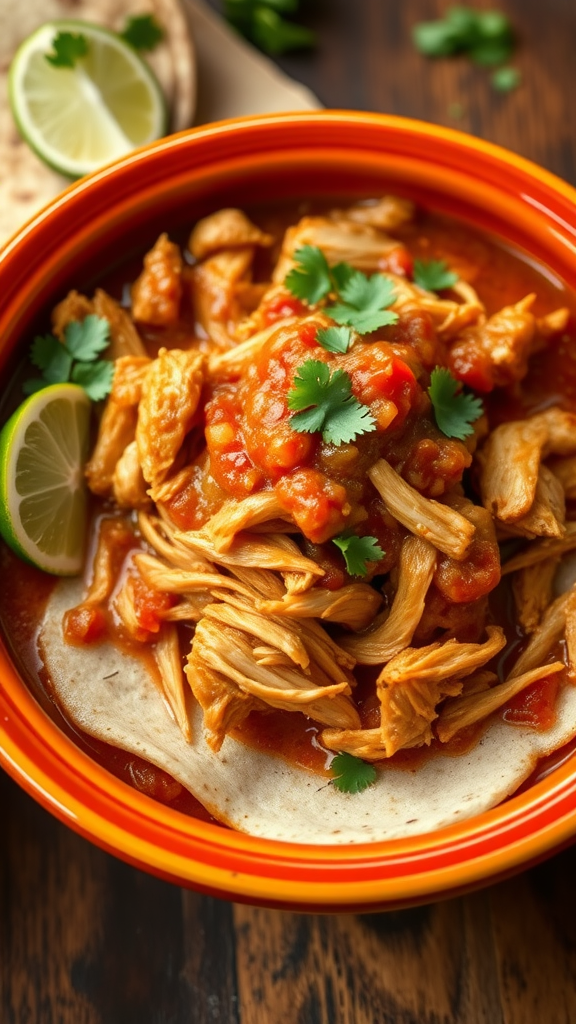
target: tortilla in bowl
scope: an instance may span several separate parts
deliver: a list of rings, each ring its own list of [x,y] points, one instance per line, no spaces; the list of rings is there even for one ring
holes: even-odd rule
[[[576,735],[576,691],[570,683],[573,593],[560,561],[576,544],[568,513],[576,419],[565,399],[543,403],[541,392],[522,403],[517,385],[526,379],[530,396],[544,360],[555,359],[569,335],[569,309],[527,292],[496,308],[488,287],[491,259],[509,261],[515,290],[521,287],[518,263],[488,242],[454,242],[454,228],[417,214],[409,202],[388,196],[306,215],[275,235],[237,209],[218,210],[197,224],[188,243],[189,264],[164,234],[147,255],[126,309],[100,289],[93,298],[72,293],[53,312],[54,331],[97,311],[129,348],[117,348],[114,381],[87,471],[88,484],[100,501],[86,583],[59,583],[48,605],[40,632],[40,650],[53,692],[69,720],[83,732],[144,758],[180,782],[221,822],[254,836],[299,843],[350,844],[408,837],[440,829],[493,807],[515,791],[542,760]],[[330,414],[299,431],[298,413],[322,408],[308,396],[299,408],[290,397],[311,369],[316,383],[346,382],[340,405],[360,416],[338,433]],[[329,760],[340,752],[376,768],[374,781],[360,792],[342,792]],[[432,382],[440,369],[457,398],[472,398],[460,438],[446,422]],[[348,287],[352,278],[357,288],[391,287],[375,311],[385,323],[360,322]],[[320,297],[294,295],[306,271],[306,248],[331,275]],[[503,617],[488,598],[496,593],[502,569],[499,539],[513,552],[502,567],[511,584],[516,611]],[[414,260],[450,276],[417,284]],[[290,755],[275,738],[282,729],[300,733]],[[265,273],[253,274],[255,252],[271,251]],[[479,269],[469,254],[480,249],[485,263]]]

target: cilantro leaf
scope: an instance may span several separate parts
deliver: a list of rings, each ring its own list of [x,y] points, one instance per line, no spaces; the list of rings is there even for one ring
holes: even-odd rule
[[[514,37],[509,19],[501,12],[492,10],[484,11],[476,11],[466,7],[451,7],[443,19],[417,24],[413,30],[413,43],[422,55],[433,58],[447,57],[459,53],[466,53],[476,64],[493,65],[508,60],[514,47]]]
[[[441,367],[436,367],[431,373],[431,382],[428,392],[433,405],[436,422],[439,429],[448,437],[452,437],[462,440],[474,433],[472,425],[483,413],[483,405],[480,399],[462,392],[460,383],[454,378],[448,369]]]
[[[339,281],[338,293],[343,302],[327,307],[326,312],[338,323],[352,327],[362,334],[371,333],[380,327],[395,323],[398,318],[397,314],[386,309],[395,301],[395,292],[392,280],[378,272],[370,277],[351,267],[343,273],[344,264],[339,264],[333,271],[333,275]]]
[[[72,357],[62,343],[51,334],[43,337],[37,336],[34,340],[30,354],[31,362],[41,370],[47,383],[57,383],[66,382],[69,378],[72,361]]]
[[[319,329],[316,334],[316,341],[326,350],[333,353],[345,354],[348,350],[351,344],[353,337],[352,331],[346,327],[331,327],[323,329]]]
[[[82,386],[92,401],[98,401],[110,393],[115,364],[108,360],[97,360],[97,355],[105,349],[109,342],[110,326],[108,320],[91,314],[82,321],[72,321],[67,324],[64,333],[64,342],[51,335],[36,337],[31,347],[30,356],[32,363],[42,371],[42,379],[26,381],[23,386],[24,393],[31,394],[50,384],[64,383],[70,380]]]
[[[295,251],[294,256],[297,266],[288,273],[284,283],[293,294],[313,305],[323,299],[331,292],[336,293],[340,301],[326,308],[326,312],[340,325],[352,327],[362,334],[370,333],[383,326],[395,323],[399,316],[387,309],[395,300],[394,284],[390,278],[377,273],[369,277],[343,261],[330,268],[324,254],[319,247],[306,245]]]
[[[160,42],[164,36],[163,30],[151,14],[129,16],[123,29],[119,34],[121,38],[130,44],[135,50],[142,51],[152,51]]]
[[[293,255],[296,265],[286,276],[284,284],[292,294],[312,305],[316,304],[329,293],[332,287],[332,283],[329,266],[322,250],[315,246],[305,245],[296,250]]]
[[[450,270],[445,260],[432,260],[426,261],[417,259],[414,263],[414,273],[413,275],[414,283],[425,290],[436,292],[452,287],[458,280],[458,275],[454,272]]]
[[[377,562],[384,557],[385,553],[377,543],[377,539],[371,536],[359,536],[355,534],[345,534],[332,538],[332,542],[338,547],[344,556],[348,573],[355,576],[367,576],[367,562]]]
[[[358,309],[376,311],[392,305],[395,299],[395,290],[393,282],[390,278],[378,273],[373,274],[370,278],[358,270],[352,269],[347,280],[339,287],[339,296],[346,303]]]
[[[53,53],[45,54],[45,58],[53,67],[62,67],[73,68],[78,60],[88,54],[88,41],[84,35],[62,31],[57,33],[52,41]]]
[[[333,760],[330,767],[333,777],[334,785],[340,792],[353,794],[362,792],[376,781],[377,775],[374,766],[346,752],[340,752]]]
[[[359,310],[347,304],[337,304],[327,308],[326,312],[338,323],[347,325],[353,328],[360,334],[368,334],[384,326],[395,324],[399,315],[392,311],[386,310],[379,311]]]
[[[97,355],[105,349],[109,343],[110,327],[108,320],[90,313],[83,321],[71,321],[66,327],[64,332],[66,348],[74,359],[88,362],[95,359]]]
[[[434,58],[450,56],[456,53],[460,44],[459,33],[446,21],[437,20],[429,22],[423,22],[416,25],[413,30],[412,37],[416,49],[425,56]]]
[[[477,64],[487,66],[492,66],[504,63],[510,59],[513,50],[513,46],[511,40],[488,40],[481,42],[470,50],[470,58]]]
[[[293,388],[288,392],[287,401],[288,407],[297,413],[290,418],[290,424],[295,431],[309,433],[321,432],[324,442],[337,445],[351,442],[361,435],[376,429],[376,423],[368,407],[357,400],[352,393],[350,375],[338,368],[332,375],[327,364],[321,361],[309,359],[299,367],[293,382]]]
[[[316,34],[306,27],[287,20],[269,6],[259,4],[253,8],[251,31],[251,36],[254,42],[268,54],[277,55],[293,50],[307,48],[314,46],[316,42]]]
[[[494,89],[503,93],[511,91],[520,85],[521,81],[521,74],[519,70],[510,66],[504,66],[494,71],[491,77],[491,83]]]
[[[100,401],[110,392],[114,373],[114,364],[108,360],[100,360],[93,362],[77,362],[72,369],[71,378],[73,382],[82,386],[92,401]]]

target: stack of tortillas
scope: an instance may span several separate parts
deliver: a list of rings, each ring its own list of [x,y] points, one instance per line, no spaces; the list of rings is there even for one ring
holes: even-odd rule
[[[164,39],[153,52],[144,55],[158,78],[169,106],[171,131],[178,131],[190,126],[194,120],[204,122],[232,116],[278,110],[314,108],[320,104],[310,92],[284,75],[269,61],[238,37],[199,0],[125,0],[0,0],[0,91],[7,98],[7,80],[10,63],[19,44],[44,22],[60,18],[70,18],[94,22],[121,31],[129,16],[152,13],[164,32]],[[20,137],[6,99],[0,105],[0,245],[40,208],[68,185],[69,181],[43,165]],[[196,104],[196,44],[200,77],[199,105]]]

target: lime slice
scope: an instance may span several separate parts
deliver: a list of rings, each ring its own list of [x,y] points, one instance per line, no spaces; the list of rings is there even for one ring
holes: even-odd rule
[[[114,33],[98,25],[74,20],[57,20],[43,25],[22,43],[11,64],[9,79],[9,93],[12,112],[21,134],[40,159],[64,175],[77,178],[163,135],[167,126],[166,106],[159,84],[148,66],[129,45]],[[71,67],[54,67],[45,58],[53,49],[53,40],[59,32],[81,34],[88,42],[88,52]]]
[[[45,571],[59,575],[73,575],[80,572],[83,564],[86,526],[86,492],[83,473],[89,439],[90,401],[83,388],[72,384],[56,384],[40,390],[24,401],[0,431],[0,533],[9,546],[21,557]]]

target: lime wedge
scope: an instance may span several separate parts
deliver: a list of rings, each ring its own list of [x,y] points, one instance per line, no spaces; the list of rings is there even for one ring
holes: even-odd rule
[[[83,473],[89,440],[90,401],[82,387],[71,384],[56,384],[42,389],[23,402],[0,431],[0,533],[6,542],[20,557],[46,571],[58,575],[74,575],[80,572],[83,564],[86,527],[86,492]]]
[[[77,178],[163,135],[167,126],[167,112],[163,95],[154,74],[132,47],[114,33],[100,26],[76,20],[57,20],[43,25],[22,43],[11,64],[9,79],[9,96],[13,115],[22,136],[43,162],[68,177]],[[83,35],[88,45],[87,55],[79,58],[73,67],[54,67],[45,58],[53,49],[53,41],[59,32]]]

